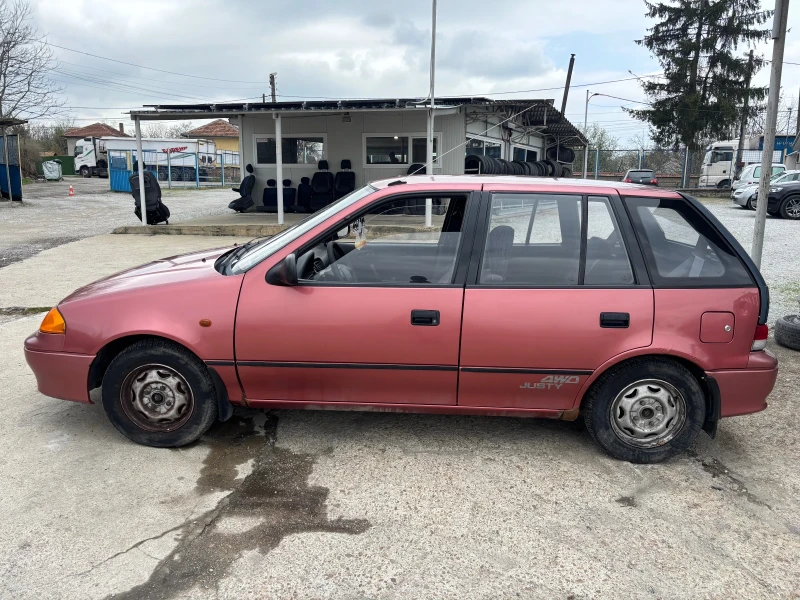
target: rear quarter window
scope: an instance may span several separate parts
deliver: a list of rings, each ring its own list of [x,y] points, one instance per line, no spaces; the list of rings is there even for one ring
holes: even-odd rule
[[[752,278],[740,259],[715,228],[684,199],[626,198],[625,203],[641,244],[653,284],[662,287],[747,287],[755,285]]]

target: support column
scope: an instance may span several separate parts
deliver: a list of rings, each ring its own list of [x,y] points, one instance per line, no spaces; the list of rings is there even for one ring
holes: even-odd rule
[[[282,131],[281,116],[277,113],[272,113],[275,120],[276,159],[277,198],[277,206],[278,224],[284,224],[283,188],[283,177],[282,154]]]
[[[239,123],[238,132],[239,162],[240,174],[239,181],[243,180],[245,176],[245,171],[243,141],[244,115],[240,114],[238,119]]]
[[[4,154],[5,167],[8,190],[8,200],[11,201],[13,200],[13,196],[10,173],[8,142],[7,133],[7,128],[3,125],[2,131]],[[22,173],[21,168],[21,164],[20,167],[20,178]]]
[[[137,155],[138,173],[138,177],[140,192],[140,205],[142,225],[146,227],[147,223],[146,208],[144,179],[143,175],[144,171],[144,160],[142,148],[140,121],[139,117],[134,117],[135,127],[135,131]]]

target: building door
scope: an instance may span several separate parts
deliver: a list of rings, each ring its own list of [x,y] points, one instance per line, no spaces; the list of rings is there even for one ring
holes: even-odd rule
[[[571,409],[583,383],[601,364],[623,351],[652,344],[653,290],[646,281],[639,285],[627,251],[636,244],[619,226],[621,204],[618,197],[494,192],[485,196],[479,233],[485,236],[482,253],[477,241],[465,292],[458,405],[532,409]]]

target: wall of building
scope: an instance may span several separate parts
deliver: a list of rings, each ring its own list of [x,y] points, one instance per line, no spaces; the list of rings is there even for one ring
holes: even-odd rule
[[[518,130],[510,129],[507,124],[499,124],[508,117],[498,114],[489,114],[478,108],[470,108],[466,120],[466,133],[479,138],[488,139],[502,145],[502,158],[512,161],[512,147],[516,146],[536,150],[538,160],[544,160],[544,138],[537,134],[521,134]]]
[[[318,115],[304,114],[282,117],[282,134],[326,134],[325,157],[332,172],[338,172],[342,159],[349,159],[356,174],[356,188],[370,181],[405,175],[409,165],[397,165],[365,166],[363,139],[364,134],[425,134],[427,127],[427,115],[425,111],[402,110],[398,111],[350,112],[350,122],[344,122],[342,114]],[[264,115],[245,115],[243,119],[243,164],[253,164],[256,181],[253,198],[259,205],[268,179],[276,179],[276,166],[257,165],[255,159],[255,136],[275,133],[275,124],[272,114]],[[441,136],[440,155],[465,141],[465,127],[463,113],[437,117],[434,122],[434,131]],[[433,173],[452,174],[463,174],[464,150],[458,149],[443,156],[440,167],[434,169]],[[296,187],[302,177],[312,177],[317,170],[317,165],[283,165],[283,178],[292,180],[292,185]]]
[[[214,138],[207,138],[214,141],[217,151],[231,151],[238,152],[239,148],[238,141],[238,137],[216,137]]]

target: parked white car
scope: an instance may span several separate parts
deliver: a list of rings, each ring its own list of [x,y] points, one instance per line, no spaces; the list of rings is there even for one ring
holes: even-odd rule
[[[755,182],[745,185],[740,185],[732,190],[731,196],[734,203],[748,209],[755,209],[759,183],[757,178]],[[770,180],[770,185],[774,185],[780,183],[786,183],[800,180],[800,170],[794,170],[790,171],[780,171],[772,176]]]
[[[758,185],[761,174],[761,164],[752,164],[743,168],[739,175],[735,177],[731,187],[731,198],[735,200],[735,191],[741,187],[746,187],[754,184]],[[772,175],[782,174],[786,171],[786,167],[782,164],[778,163],[773,163],[772,168]]]

